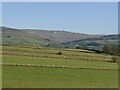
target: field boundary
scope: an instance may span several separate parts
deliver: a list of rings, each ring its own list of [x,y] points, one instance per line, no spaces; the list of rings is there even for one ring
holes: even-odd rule
[[[15,52],[13,51],[18,52],[16,51],[22,52],[26,52],[35,53],[42,54],[40,53],[44,54],[42,53],[47,54],[55,54],[59,51],[55,52],[46,51],[48,52],[37,51],[27,50],[14,50],[10,49],[12,50],[6,49],[1,49],[4,51],[11,51]],[[80,55],[76,55],[68,54],[70,55],[66,54],[62,54],[68,56],[82,56]],[[87,56],[90,57],[95,57],[93,56]],[[66,51],[68,50],[64,50],[62,51]],[[104,57],[102,58],[107,58],[105,57]],[[33,50],[34,50],[34,49],[33,48]],[[81,52],[81,51],[80,50],[80,52]]]
[[[10,63],[1,63],[2,65],[7,66],[20,66],[33,67],[40,67],[53,68],[61,68],[74,69],[87,69],[100,70],[119,70],[117,69],[109,68],[105,68],[91,67],[86,67],[80,66],[82,67],[78,66],[62,66],[50,65],[46,65],[32,64],[24,64]]]
[[[35,55],[27,54],[23,54],[9,53],[0,53],[0,54],[7,55],[20,56],[30,57],[41,58],[39,57],[46,58],[52,58],[59,59],[72,60],[76,60],[85,61],[89,61],[102,62],[111,62],[113,61],[101,60],[93,60],[81,59],[75,58],[77,59],[65,57],[59,57],[47,56],[43,56]]]

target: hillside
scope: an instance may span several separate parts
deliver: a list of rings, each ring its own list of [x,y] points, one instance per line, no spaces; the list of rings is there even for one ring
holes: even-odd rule
[[[31,45],[38,44],[39,45],[43,45],[41,46],[47,45],[47,43],[44,38],[36,36],[36,35],[31,33],[31,34],[25,31],[17,29],[3,27],[2,30],[2,43],[6,45],[7,44],[11,45],[12,44],[19,45],[17,44]]]
[[[40,30],[34,29],[36,30],[32,29],[18,29],[6,27],[1,27],[2,29],[2,44],[5,45],[35,45],[39,46],[56,47],[71,47],[73,48],[77,46],[75,45],[84,46],[99,46],[109,44],[114,45],[112,44],[117,44],[117,35],[92,35],[80,33],[75,33],[66,31],[56,30]]]
[[[106,45],[117,45],[118,43],[118,35],[116,34],[112,35],[106,35],[97,37],[93,37],[85,39],[83,39],[72,41],[66,43],[62,43],[63,46],[68,47],[72,47],[73,48],[77,46],[85,46],[98,47]]]
[[[61,47],[61,43],[64,43],[76,40],[84,39],[92,37],[97,37],[100,35],[91,35],[79,33],[74,33],[65,31],[61,31],[47,30],[41,30],[25,29],[19,29],[4,27],[2,27],[2,32],[3,44],[18,44],[33,45],[47,46],[49,47],[53,46],[54,47]]]

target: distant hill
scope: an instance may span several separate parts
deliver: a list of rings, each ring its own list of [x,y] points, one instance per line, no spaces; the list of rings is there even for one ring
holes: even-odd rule
[[[96,37],[92,37],[84,39],[83,39],[72,41],[66,43],[62,43],[62,45],[65,47],[70,47],[74,48],[78,46],[84,46],[95,47],[99,47],[97,46],[101,47],[99,46],[110,45],[117,45],[118,43],[118,34],[113,34],[115,35],[107,35]]]
[[[97,36],[99,35],[91,35],[78,33],[74,33],[65,31],[61,31],[45,30],[40,30],[24,29],[18,29],[6,27],[1,27],[2,31],[2,39],[3,39],[2,43],[5,44],[17,44],[34,45],[47,46],[51,47],[49,46],[55,46],[57,47],[61,45],[61,43],[64,43],[75,40],[83,39],[91,37]]]
[[[27,45],[38,45],[43,46],[47,45],[47,41],[43,38],[35,35],[36,34],[28,33],[28,32],[23,30],[10,28],[4,27],[2,27],[2,43],[5,44],[9,44],[9,45],[13,44],[18,45],[18,44]]]
[[[5,45],[36,45],[40,46],[55,47],[75,47],[77,45],[90,45],[91,43],[94,44],[100,44],[104,43],[102,44],[108,43],[109,40],[111,44],[116,43],[115,40],[116,42],[116,35],[92,35],[80,33],[75,33],[66,31],[56,30],[45,30],[23,29],[18,29],[6,27],[1,27],[2,33],[2,44]]]

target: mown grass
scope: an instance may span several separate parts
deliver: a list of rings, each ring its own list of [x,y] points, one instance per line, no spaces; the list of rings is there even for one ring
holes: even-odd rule
[[[117,75],[117,71],[113,71],[91,70],[84,69],[86,70],[78,69],[68,69],[50,68],[46,68],[28,67],[21,67],[7,66],[3,66],[3,89],[4,87],[15,88],[19,88],[17,87],[24,88],[51,88],[49,87],[56,88],[117,88],[118,86],[117,82],[118,78]]]
[[[4,66],[3,64],[3,87],[8,87],[13,88],[11,87],[18,88],[30,88],[34,87],[41,88],[117,88],[118,86],[118,74],[117,70],[101,70],[83,69],[79,69],[59,68],[53,68],[39,67],[35,67],[15,66]],[[39,47],[39,49],[36,47],[31,47],[23,46],[25,47],[17,46],[19,47],[15,46],[3,46],[3,58],[2,56],[3,61],[1,62],[5,63],[9,63],[26,64],[48,65],[65,66],[71,66],[90,67],[103,68],[118,69],[118,67],[117,63],[113,63],[111,57],[113,56],[109,55],[103,54],[98,54],[92,51],[93,52],[90,51],[78,49],[64,49],[58,48],[60,49],[54,48],[45,48]],[[56,54],[60,51],[62,51],[62,55],[60,55]]]
[[[63,59],[65,57],[69,59],[78,60],[95,60],[99,61],[97,60],[104,61],[102,60],[107,61],[111,61],[111,56],[109,55],[101,54],[97,54],[93,52],[89,53],[91,52],[87,53],[89,52],[86,50],[69,49],[47,49],[43,48],[39,49],[23,48],[16,48],[10,47],[6,49],[6,47],[3,47],[3,53],[9,54],[10,52],[10,54],[25,55],[31,55],[36,56],[34,57],[41,56],[51,58],[51,57],[54,58],[58,58],[56,59],[60,58]],[[56,53],[60,52],[58,51],[62,51],[62,54],[64,55],[57,55]]]
[[[75,60],[71,60],[57,59],[43,58],[39,58],[27,57],[15,56],[3,55],[3,63],[11,63],[26,64],[33,64],[48,65],[56,65],[71,66],[80,66],[93,67],[110,68],[117,69],[118,68],[117,63],[106,62],[102,62],[88,61],[90,62],[86,61]]]

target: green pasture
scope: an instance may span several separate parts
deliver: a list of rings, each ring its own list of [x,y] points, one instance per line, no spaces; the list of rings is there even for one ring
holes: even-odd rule
[[[91,70],[73,69],[69,69],[51,68],[46,68],[28,67],[21,67],[7,66],[3,66],[3,87],[16,88],[20,87],[21,88],[51,88],[49,87],[56,88],[117,88],[118,84],[117,83],[118,79],[117,75],[117,71],[113,71]]]
[[[111,55],[96,53],[92,51],[83,50],[79,49],[72,49],[52,48],[38,47],[40,48],[33,46],[34,47],[24,46],[3,46],[2,49],[3,50],[1,54],[2,54],[3,70],[3,87],[6,88],[30,88],[34,87],[39,88],[117,88],[118,86],[118,64],[112,62]],[[65,66],[74,66],[87,67],[92,68],[90,67],[103,68],[107,68],[112,70],[104,70],[84,69],[80,69],[60,68],[53,68],[39,67],[35,67],[15,66],[4,66],[4,63],[29,64],[46,65]],[[60,50],[62,53],[62,55],[57,54]]]
[[[61,65],[66,66],[80,66],[93,67],[110,68],[117,69],[118,67],[116,63],[107,62],[103,62],[91,61],[87,62],[89,61],[74,60],[70,60],[58,59],[44,58],[38,58],[34,57],[36,58],[31,57],[27,57],[15,56],[3,55],[3,61],[4,59],[3,63],[11,63],[26,64],[33,64],[48,65],[58,65],[59,67],[59,65],[63,66]]]

